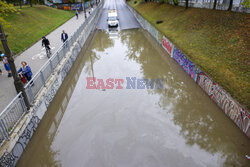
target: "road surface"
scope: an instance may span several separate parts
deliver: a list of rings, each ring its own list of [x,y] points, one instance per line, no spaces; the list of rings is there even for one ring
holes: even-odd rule
[[[108,28],[107,20],[108,14],[108,10],[111,9],[116,9],[117,11],[118,16],[119,20],[119,29],[121,30],[128,29],[139,28],[140,26],[140,25],[135,18],[131,12],[130,12],[125,3],[125,1],[121,0],[115,0],[117,1],[111,0],[106,0],[104,5],[102,13],[97,26],[99,30],[100,29],[107,30]]]

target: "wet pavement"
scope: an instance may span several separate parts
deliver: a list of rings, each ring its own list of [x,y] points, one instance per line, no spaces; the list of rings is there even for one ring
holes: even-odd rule
[[[116,0],[116,5],[118,13],[119,21],[120,24],[119,25],[121,30],[126,29],[139,28],[140,26],[139,24],[133,15],[129,10],[126,5],[124,0]]]
[[[116,36],[112,35],[112,39],[106,31],[97,31],[86,52],[81,53],[45,115],[17,165],[23,167],[50,166],[95,167],[99,166],[108,167],[173,167],[184,166],[188,167],[203,166],[249,166],[249,160],[244,156],[249,155],[250,141],[225,115],[176,63],[173,59],[169,57],[147,32],[141,29],[119,31]],[[148,79],[162,79],[162,86],[158,89],[150,87],[143,89],[126,89],[128,83],[125,77],[132,77]],[[124,80],[123,88],[118,90],[114,81],[115,89],[107,89],[105,80],[110,78]],[[103,79],[106,88],[101,87],[100,80],[95,82],[99,89],[87,89],[87,77]],[[134,87],[141,88],[140,84]]]
[[[106,0],[104,6],[103,5],[103,10],[97,25],[98,29],[107,30],[108,28],[107,20],[108,12],[109,9],[116,9],[117,11],[118,16],[119,20],[119,25],[118,29],[122,30],[127,29],[140,28],[140,24],[138,23],[136,19],[133,15],[129,10],[126,5],[124,0]]]

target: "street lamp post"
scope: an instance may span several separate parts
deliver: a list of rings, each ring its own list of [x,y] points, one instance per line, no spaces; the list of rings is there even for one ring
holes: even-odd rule
[[[85,20],[87,18],[85,5],[85,0],[83,0],[83,4],[84,10]]]
[[[24,96],[24,101],[28,110],[30,109],[30,104],[28,100],[27,96],[22,83],[19,77],[18,76],[18,75],[15,64],[14,63],[14,59],[11,55],[11,52],[8,45],[7,41],[7,37],[4,33],[4,31],[2,27],[1,22],[0,23],[0,36],[3,47],[5,51],[5,54],[6,56],[11,69],[12,74],[14,81],[14,85],[16,89],[17,93],[22,92],[23,98]]]

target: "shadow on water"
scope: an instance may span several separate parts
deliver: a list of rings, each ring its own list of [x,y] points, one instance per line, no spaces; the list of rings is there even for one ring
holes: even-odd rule
[[[203,157],[205,162],[211,162],[218,159],[217,166],[246,166],[250,163],[245,157],[249,152],[250,145],[249,140],[225,115],[189,77],[185,73],[177,64],[174,60],[169,57],[154,40],[146,31],[139,29],[125,30],[118,33],[118,39],[111,39],[107,32],[98,31],[90,43],[86,53],[82,52],[78,58],[66,79],[60,89],[41,122],[31,141],[27,147],[17,166],[63,166],[59,157],[60,153],[59,148],[54,148],[53,144],[55,136],[62,132],[57,129],[63,118],[65,112],[73,112],[67,109],[67,108],[80,76],[83,72],[87,76],[95,76],[99,64],[103,61],[103,57],[107,56],[108,49],[114,49],[115,45],[118,40],[122,43],[122,45],[127,47],[126,52],[123,58],[125,63],[136,62],[139,66],[143,78],[162,78],[164,82],[163,89],[147,89],[147,94],[158,97],[156,105],[164,112],[170,114],[162,116],[168,116],[174,124],[178,134],[172,133],[168,129],[169,135],[163,136],[166,143],[170,142],[166,147],[173,148],[181,147],[182,154],[191,156],[193,152],[187,152],[189,147],[193,147],[196,152],[207,152],[210,157]],[[183,138],[183,140],[169,141],[174,139],[174,137]],[[185,166],[191,166],[189,163]],[[172,128],[167,126],[164,128]]]

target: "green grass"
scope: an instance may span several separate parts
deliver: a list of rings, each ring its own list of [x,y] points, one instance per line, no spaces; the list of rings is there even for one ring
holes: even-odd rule
[[[38,6],[34,5],[33,7],[25,7],[19,11],[20,15],[16,14],[10,14],[4,19],[7,20],[9,24],[10,22],[11,27],[4,27],[5,33],[9,34],[7,39],[9,46],[11,50],[15,54],[17,54],[23,51],[39,40],[43,36],[48,34],[64,23],[74,15],[74,12],[65,11],[43,6],[38,5]],[[2,44],[0,48],[2,51]]]
[[[205,72],[216,82],[220,85],[242,104],[246,106],[249,110],[250,106],[250,76],[249,78],[250,70],[250,25],[249,27],[250,14],[225,11],[212,10],[195,8],[190,8],[186,10],[184,7],[175,6],[161,3],[155,3],[151,2],[145,3],[138,1],[134,5],[134,0],[129,2],[131,6],[135,8],[139,13],[151,23],[163,34],[167,37],[187,56]],[[156,24],[156,20],[163,20],[163,24]]]

